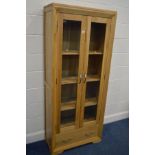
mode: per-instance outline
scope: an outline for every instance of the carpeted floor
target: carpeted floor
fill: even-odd
[[[104,127],[103,136],[104,138],[100,143],[83,145],[79,147],[74,148],[63,152],[62,155],[129,155],[129,119],[125,119],[123,120],[112,123],[108,124],[107,123]],[[32,144],[27,144],[26,149],[26,155],[50,155],[50,153],[47,144],[46,145],[45,141],[38,141],[40,142],[30,143]]]

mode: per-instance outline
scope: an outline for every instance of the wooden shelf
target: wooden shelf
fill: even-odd
[[[71,76],[73,77],[68,77],[62,78],[62,82],[61,83],[62,85],[66,84],[70,84],[77,83],[77,77],[75,76]]]
[[[79,55],[80,52],[75,50],[66,50],[68,51],[64,51],[63,50],[62,55]],[[102,55],[103,53],[104,52],[96,51],[89,51],[89,55]]]
[[[87,82],[96,81],[100,81],[100,77],[97,75],[88,75],[87,78]]]
[[[61,111],[69,110],[74,109],[75,109],[76,102],[77,101],[73,100],[68,102],[63,102],[61,105]]]
[[[87,118],[84,119],[84,123],[93,122],[97,119],[95,118],[91,117],[93,118],[89,118],[85,119]]]
[[[88,98],[90,99],[86,99],[85,102],[85,107],[96,105],[97,105],[97,98]]]
[[[61,129],[66,127],[73,126],[74,126],[75,122],[71,122],[67,123],[61,124]]]
[[[64,51],[63,50],[62,55],[79,55],[79,51],[73,50],[66,50],[68,51]]]
[[[83,122],[84,127],[85,126],[90,125],[96,125],[96,120],[92,118],[93,119],[85,119]]]
[[[77,77],[75,76],[71,76],[73,77],[66,77],[62,78],[62,82],[61,83],[62,85],[67,84],[72,84],[77,83]],[[100,81],[100,77],[97,75],[88,75],[87,78],[87,82]]]
[[[104,52],[98,51],[89,51],[89,55],[102,55],[103,53]]]

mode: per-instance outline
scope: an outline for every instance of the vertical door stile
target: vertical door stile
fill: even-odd
[[[106,32],[105,37],[104,48],[104,52],[102,65],[101,78],[101,84],[99,90],[99,98],[98,102],[99,104],[97,110],[97,122],[98,124],[101,118],[102,120],[104,119],[100,117],[102,117],[102,114],[101,114],[103,110],[102,108],[104,103],[103,102],[103,96],[105,84],[106,71],[107,61],[108,51],[110,50],[108,50],[110,35],[110,19],[106,24]]]
[[[62,54],[61,56],[62,50],[62,44],[63,28],[63,14],[60,14],[59,12],[58,16],[57,31],[58,36],[57,51],[56,50],[57,54],[57,69],[58,67],[57,72],[57,82],[56,80],[57,84],[57,100],[56,104],[57,110],[57,116],[56,118],[57,120],[56,123],[57,121],[56,126],[56,132],[59,133],[60,131],[60,114],[61,104],[60,106],[61,102],[61,81],[62,77],[61,79],[62,71]]]
[[[106,46],[106,58],[105,62],[107,64],[103,66],[106,66],[104,67],[105,69],[103,77],[104,75],[104,81],[103,83],[104,85],[102,93],[103,94],[100,98],[100,102],[101,101],[104,103],[101,105],[102,111],[100,111],[99,122],[100,124],[103,123],[103,116],[105,112],[105,107],[107,92],[108,86],[109,74],[111,61],[112,53],[112,47],[114,39],[115,29],[116,19],[116,15],[114,16],[113,17],[111,20],[110,19],[107,25],[108,29],[107,32],[108,40]],[[104,125],[100,126],[98,133],[100,137],[102,136],[102,132],[103,126]]]
[[[76,128],[79,128],[80,126],[81,121],[80,117],[81,113],[81,106],[82,100],[81,102],[82,98],[81,97],[83,93],[83,69],[84,59],[85,47],[86,31],[86,25],[85,27],[86,23],[85,25],[86,18],[83,16],[81,16],[82,21],[81,32],[80,47],[80,53],[79,68],[79,74],[78,76],[79,80],[78,78],[77,98],[76,114]]]
[[[58,70],[54,69],[54,67],[57,62],[57,44],[53,44],[53,43],[55,39],[58,44],[58,34],[57,36],[58,30],[58,17],[55,9],[53,9],[51,18],[56,22],[52,22],[52,28],[51,26],[52,32],[52,51],[51,51],[53,54],[53,59],[52,57],[53,64],[52,62],[52,67],[51,67],[53,75],[51,75],[52,79],[52,96],[51,94],[52,98],[52,109],[51,113],[52,117],[51,121],[52,127],[52,131],[51,135],[52,133],[51,143],[51,147],[53,150],[56,145],[55,140],[55,139],[57,131],[56,129],[57,123],[57,119],[54,118],[57,117],[57,105],[54,103],[57,103],[57,83],[56,85],[55,81],[57,78],[57,71]]]
[[[90,30],[91,18],[92,17],[89,16],[85,17],[85,40],[84,44],[83,59],[83,78],[86,74],[87,76],[88,61],[89,44],[90,42]],[[84,110],[85,97],[86,93],[86,82],[84,78],[82,88],[81,100],[81,104],[80,111],[81,111],[80,116],[80,127],[82,127],[83,126]]]

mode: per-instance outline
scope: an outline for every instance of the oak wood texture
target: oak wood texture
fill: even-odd
[[[62,55],[79,55],[79,51],[73,50],[66,50],[68,51],[64,51],[63,50]]]
[[[44,10],[48,12],[49,10],[50,12],[53,6],[58,12],[63,13],[73,14],[84,15],[90,16],[95,17],[93,16],[97,17],[108,18],[113,18],[111,17],[116,16],[117,12],[115,11],[100,9],[91,8],[78,6],[68,5],[55,3],[51,3],[53,4],[50,4],[44,7]]]
[[[104,83],[105,86],[104,86],[102,91],[103,93],[101,97],[100,97],[102,102],[105,104],[101,104],[101,107],[100,108],[104,110],[100,111],[100,116],[99,123],[100,123],[104,122],[103,118],[105,110],[105,106],[107,94],[108,84],[109,78],[110,68],[111,62],[112,52],[114,37],[115,31],[116,19],[117,13],[116,15],[112,17],[111,22],[111,24],[109,24],[109,39],[108,37],[109,41],[108,44],[106,48],[107,48],[107,54],[104,67],[105,71],[103,73],[104,79],[105,79],[103,83]],[[100,126],[99,129],[99,133],[100,137],[102,136],[102,132],[103,126]]]
[[[45,137],[51,152],[54,155],[58,154],[64,150],[91,142],[95,143],[101,141],[101,135],[103,126],[103,122],[106,100],[110,67],[114,34],[115,30],[116,17],[117,13],[113,11],[68,5],[53,3],[44,7],[44,57],[45,83],[44,81],[45,89]],[[91,115],[88,109],[96,110],[96,114]],[[68,119],[72,114],[76,114],[73,122],[71,118]],[[86,108],[89,115],[86,115]],[[104,35],[96,37],[102,33]],[[65,119],[63,124],[61,119]]]
[[[67,133],[63,133],[57,134],[56,141],[57,146],[56,151],[60,151],[63,150],[76,146],[78,146],[78,143],[85,143],[90,140],[89,139],[93,138],[98,139],[100,138],[97,135],[97,131],[98,125],[87,125],[87,126],[82,128],[76,129],[71,129],[69,135]]]

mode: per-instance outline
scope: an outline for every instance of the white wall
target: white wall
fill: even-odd
[[[118,14],[116,28],[112,60],[111,71],[108,92],[105,121],[105,123],[111,122],[122,119],[128,117],[129,93],[129,77],[128,73],[129,69],[129,47],[128,43],[129,35],[128,28],[129,30],[129,17],[128,0],[56,0],[55,2],[91,7],[105,9],[117,10]],[[27,43],[27,93],[26,97],[27,101],[27,143],[33,142],[35,141],[44,139],[44,111],[43,80],[43,20],[43,6],[54,1],[52,0],[27,0],[27,31],[26,35]]]

